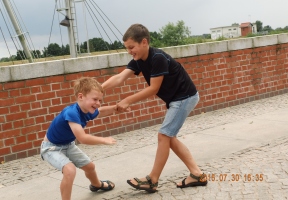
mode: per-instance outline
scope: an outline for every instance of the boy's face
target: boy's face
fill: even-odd
[[[147,59],[149,52],[149,45],[147,39],[144,38],[140,43],[137,42],[130,38],[128,40],[124,42],[124,44],[126,48],[127,49],[129,54],[132,55],[133,59],[135,60],[139,60],[141,59],[145,61]]]
[[[81,93],[78,94],[78,104],[80,107],[82,111],[82,112],[86,113],[90,112],[89,113],[93,114],[97,108],[98,109],[100,107],[103,99],[103,93],[102,93],[99,91],[95,90],[91,90],[91,92],[87,93],[85,96]]]

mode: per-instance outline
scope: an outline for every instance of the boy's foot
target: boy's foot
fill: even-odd
[[[139,190],[144,190],[150,193],[155,193],[157,191],[158,183],[159,182],[154,183],[153,184],[151,179],[147,174],[146,178],[142,178],[140,179],[136,178],[129,180],[127,180],[127,183],[131,186]]]
[[[191,173],[190,174],[187,178],[185,178],[183,179],[181,183],[177,183],[177,188],[196,187],[194,186],[203,186],[207,185],[208,182],[207,179],[206,175],[204,173],[199,176],[196,176]]]
[[[101,186],[100,187],[96,187],[90,184],[89,188],[92,192],[96,192],[100,189],[101,190],[108,191],[114,189],[115,185],[114,183],[108,180],[104,180],[106,181],[99,181],[101,182]]]

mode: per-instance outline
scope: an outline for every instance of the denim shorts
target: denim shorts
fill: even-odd
[[[175,137],[178,133],[183,124],[190,113],[196,106],[199,101],[199,94],[198,91],[195,95],[182,100],[176,101],[174,101],[169,104],[169,108],[166,113],[165,118],[163,122],[159,131],[159,133],[163,134],[170,137]]]
[[[47,141],[43,141],[41,145],[40,153],[43,160],[47,161],[47,162],[60,171],[62,171],[62,168],[67,164],[71,162],[77,167],[80,168],[90,163],[91,161],[89,157],[76,146],[74,141],[68,144],[64,145],[57,145]]]

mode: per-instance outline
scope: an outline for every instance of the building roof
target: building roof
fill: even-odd
[[[249,22],[244,22],[246,23],[241,23],[240,26],[240,28],[249,27],[249,26],[253,26],[253,24]]]

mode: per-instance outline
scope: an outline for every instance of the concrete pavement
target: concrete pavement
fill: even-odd
[[[209,175],[210,181],[206,187],[187,188],[183,189],[176,188],[175,183],[181,180],[189,174],[186,167],[172,151],[161,176],[157,193],[151,194],[133,189],[126,183],[127,179],[135,177],[143,177],[149,173],[153,165],[157,144],[157,132],[160,126],[158,125],[114,136],[118,141],[117,145],[109,146],[102,145],[96,146],[79,145],[79,147],[89,155],[96,165],[96,169],[100,179],[113,181],[116,185],[115,189],[109,192],[102,192],[92,193],[88,188],[89,182],[82,171],[78,169],[73,188],[72,200],[99,199],[164,199],[245,199],[288,199],[288,93],[278,96],[256,101],[195,116],[189,117],[186,121],[179,134],[179,139],[187,145],[202,170]],[[29,158],[21,159],[2,164],[0,164],[0,199],[11,200],[19,199],[26,200],[43,200],[60,199],[59,185],[62,177],[61,172],[57,171],[41,160],[39,156],[34,156]]]

